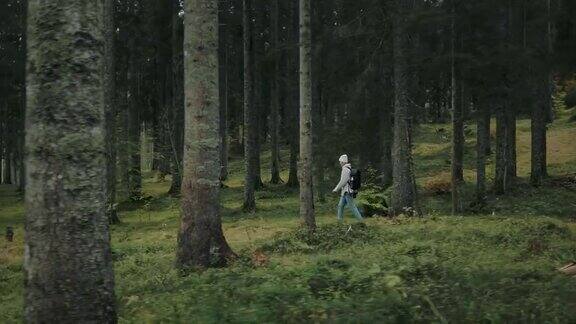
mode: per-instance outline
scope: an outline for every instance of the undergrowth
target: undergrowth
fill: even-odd
[[[315,203],[318,227],[312,235],[299,227],[297,191],[281,185],[269,185],[257,192],[258,210],[250,215],[242,213],[242,162],[237,160],[230,165],[230,178],[222,192],[222,216],[226,238],[241,258],[228,268],[212,269],[183,276],[174,269],[176,237],[180,209],[178,200],[162,194],[168,190],[168,182],[145,181],[145,199],[119,205],[122,223],[112,227],[112,245],[120,323],[285,323],[304,322],[327,323],[427,323],[431,322],[482,323],[576,323],[576,280],[558,273],[557,268],[576,259],[574,174],[576,167],[573,143],[574,134],[573,125],[564,121],[555,122],[550,129],[550,172],[553,177],[538,189],[527,185],[529,153],[526,149],[529,138],[527,121],[519,121],[519,173],[523,178],[507,196],[491,197],[483,209],[460,216],[449,216],[449,195],[444,195],[449,155],[448,140],[438,133],[439,125],[422,125],[417,135],[415,163],[419,183],[424,185],[420,201],[426,216],[421,218],[399,217],[374,217],[366,220],[366,225],[356,224],[347,213],[345,221],[352,224],[336,224],[335,210],[338,197],[329,195],[326,202]],[[18,323],[22,321],[23,295],[23,201],[10,187],[0,186],[0,230],[11,225],[15,230],[15,243],[0,242],[0,323]],[[373,209],[376,216],[384,214],[389,194],[376,188],[375,181],[357,198],[360,203]],[[467,145],[464,198],[471,202],[474,188],[470,175],[474,140],[468,140]],[[287,170],[288,152],[283,150],[283,169]]]

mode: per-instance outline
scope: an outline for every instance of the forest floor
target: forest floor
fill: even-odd
[[[372,218],[367,220],[367,227],[355,226],[351,216],[346,216],[353,229],[336,224],[334,212],[337,197],[330,196],[325,203],[317,203],[318,234],[311,239],[299,231],[297,191],[270,184],[257,193],[258,212],[251,214],[242,214],[242,164],[239,159],[232,162],[230,178],[222,194],[223,218],[226,237],[240,258],[233,266],[182,276],[173,269],[179,214],[178,201],[165,195],[170,183],[147,177],[144,188],[150,199],[137,206],[125,204],[120,212],[122,224],[113,226],[112,237],[115,265],[117,295],[121,322],[179,322],[202,323],[235,322],[496,322],[576,322],[576,279],[563,276],[555,270],[576,257],[576,126],[562,117],[551,126],[548,147],[551,179],[538,189],[528,186],[530,140],[528,119],[518,121],[518,168],[521,179],[509,195],[491,199],[485,210],[456,217],[449,215],[449,195],[432,193],[438,184],[449,180],[450,128],[446,125],[425,125],[418,128],[416,140],[416,171],[422,196],[421,203],[426,216],[421,218]],[[9,187],[0,185],[0,229],[15,226],[15,243],[0,242],[0,323],[22,322],[23,286],[22,258],[23,250],[23,200]],[[474,175],[474,128],[467,131],[466,165],[467,197],[472,195]]]

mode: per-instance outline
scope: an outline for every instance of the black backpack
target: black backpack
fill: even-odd
[[[348,183],[353,197],[357,197],[356,196],[361,188],[362,177],[361,176],[361,170],[355,169],[350,169],[351,171],[350,175],[350,179]]]

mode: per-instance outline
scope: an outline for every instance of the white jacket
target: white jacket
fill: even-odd
[[[341,190],[341,196],[344,196],[345,193],[350,193],[350,189],[349,182],[351,175],[351,171],[352,167],[350,163],[346,163],[342,168],[341,177],[339,182],[333,191],[336,192],[340,190]]]

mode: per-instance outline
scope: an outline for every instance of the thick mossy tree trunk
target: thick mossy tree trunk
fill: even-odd
[[[271,21],[271,46],[273,53],[273,68],[271,84],[271,96],[270,127],[271,149],[271,178],[270,182],[273,184],[277,184],[281,182],[280,173],[280,146],[279,142],[280,132],[280,107],[279,96],[280,86],[279,82],[280,74],[280,54],[278,37],[279,39],[279,0],[272,0]]]
[[[182,188],[182,213],[177,252],[177,265],[178,269],[201,268],[225,264],[235,256],[225,239],[222,228],[219,203],[220,187],[219,91],[218,80],[218,0],[195,0],[185,2],[184,44],[185,58],[185,104],[184,169]]]
[[[102,76],[105,64],[105,23],[109,17],[105,13],[102,1],[80,0],[64,0],[57,2],[29,0],[28,46],[28,87],[26,151],[26,228],[24,265],[25,271],[25,321],[29,323],[115,323],[116,319],[113,270],[107,209],[106,158],[106,126],[105,83]]]
[[[252,0],[244,0],[243,17],[243,29],[244,67],[244,140],[245,172],[244,197],[243,210],[247,212],[254,211],[256,207],[255,198],[255,191],[258,179],[257,166],[259,162],[258,141],[258,113],[255,105],[254,94],[254,36],[252,31],[253,27],[252,18]]]
[[[312,122],[312,45],[311,22],[311,0],[300,0],[299,16],[300,22],[299,26],[300,40],[300,143],[299,175],[300,193],[300,216],[307,229],[312,232],[316,229],[314,209],[313,180],[313,145]]]
[[[175,196],[180,194],[182,181],[183,167],[184,133],[184,55],[183,47],[184,35],[183,20],[178,16],[181,9],[179,2],[175,0],[171,2],[173,7],[172,16],[172,82],[173,86],[172,105],[172,127],[170,136],[171,154],[171,164],[172,182],[169,190],[169,194]]]
[[[107,20],[104,25],[105,57],[105,71],[103,79],[105,84],[105,91],[106,125],[107,161],[106,167],[107,189],[106,195],[107,201],[107,216],[111,224],[119,223],[119,220],[116,209],[116,164],[117,160],[116,149],[117,144],[116,127],[116,116],[117,110],[116,91],[115,87],[116,83],[115,37],[116,33],[114,14],[115,8],[113,0],[104,0],[104,7],[105,12],[104,16]]]
[[[408,52],[409,37],[407,29],[407,18],[412,5],[404,1],[396,1],[396,10],[393,14],[394,72],[395,105],[394,122],[393,167],[393,184],[391,204],[392,214],[412,213],[416,206],[416,190],[412,160],[411,133],[411,120],[409,92],[410,86],[410,73],[408,63]]]

